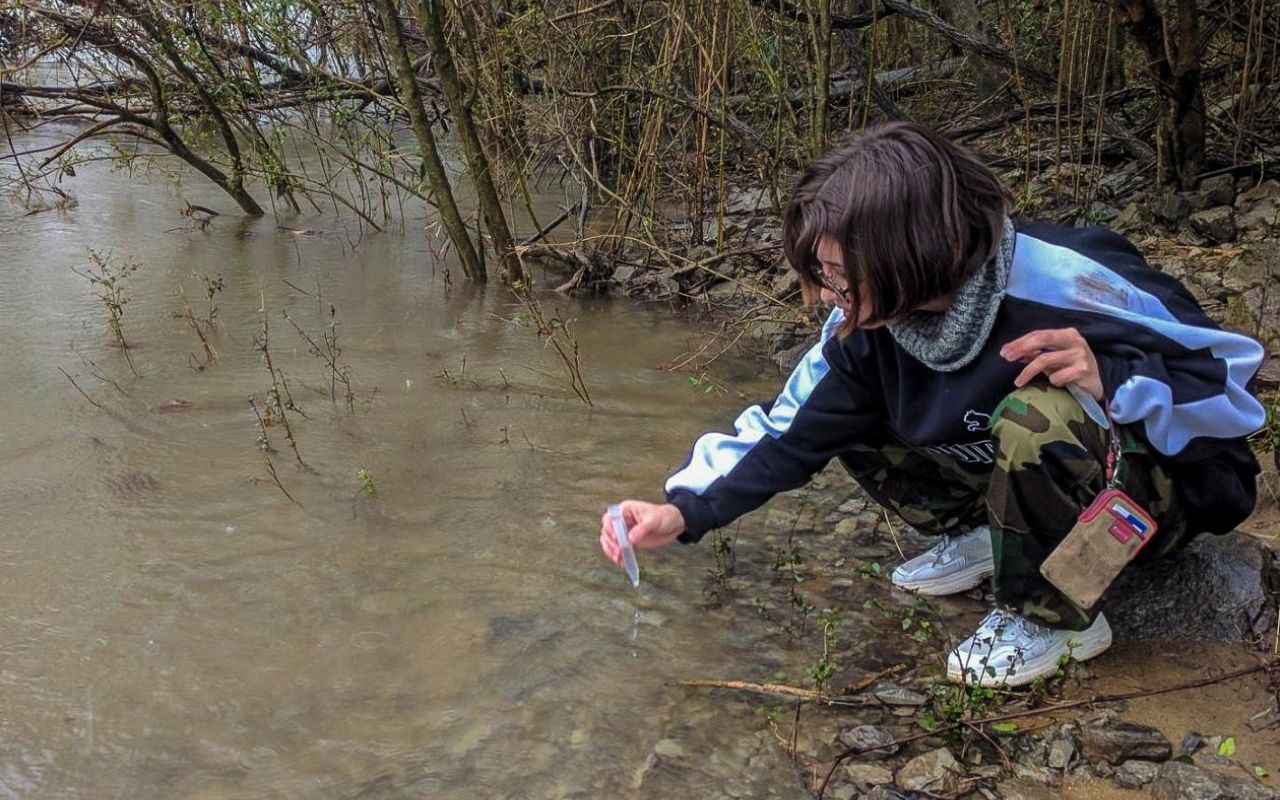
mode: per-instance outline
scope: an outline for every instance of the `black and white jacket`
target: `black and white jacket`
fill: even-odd
[[[1006,361],[998,352],[1004,344],[1036,329],[1075,327],[1082,333],[1096,356],[1113,420],[1131,426],[1167,462],[1188,520],[1197,531],[1229,531],[1252,511],[1256,497],[1257,462],[1242,438],[1262,426],[1266,412],[1247,388],[1263,357],[1262,347],[1251,338],[1219,329],[1177,280],[1151,268],[1126,238],[1097,227],[1080,229],[1016,220],[1016,242],[1008,284],[991,334],[977,358],[960,370],[943,373],[928,368],[897,345],[887,328],[857,330],[843,340],[833,335],[844,315],[836,308],[824,326],[820,340],[802,359],[774,402],[748,407],[736,420],[734,433],[708,433],[696,441],[686,465],[666,481],[667,498],[681,510],[688,528],[681,540],[694,541],[765,503],[774,494],[799,487],[852,444],[880,439],[888,432],[910,445],[946,454],[967,470],[990,471],[995,449],[988,430],[991,412],[1010,391],[1023,365]]]

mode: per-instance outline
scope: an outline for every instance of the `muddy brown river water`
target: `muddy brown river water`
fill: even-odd
[[[738,674],[758,656],[758,642],[737,617],[701,608],[706,549],[643,557],[639,593],[597,551],[598,516],[606,503],[624,496],[652,497],[700,430],[728,422],[741,400],[692,388],[686,375],[661,368],[706,334],[666,308],[643,309],[626,300],[543,297],[548,309],[575,321],[593,408],[572,397],[557,363],[518,316],[511,295],[497,284],[477,290],[446,280],[413,208],[406,228],[357,237],[353,220],[313,215],[246,221],[195,176],[123,175],[97,163],[65,182],[77,205],[38,213],[6,199],[0,220],[0,646],[0,797],[175,798],[481,797],[804,796],[791,767],[747,706],[670,686],[680,678]],[[273,354],[306,418],[293,418],[305,471],[293,463],[278,425],[270,429],[279,477],[297,504],[269,484],[248,395],[262,400],[271,380],[253,344],[265,295]],[[71,269],[88,265],[90,247],[139,267],[125,282],[124,330],[142,378],[134,378],[113,343],[91,285]],[[314,337],[326,323],[332,303],[357,397],[354,414],[330,402],[324,368],[280,315],[284,309]],[[226,283],[216,299],[223,327],[212,338],[222,360],[202,372],[189,366],[201,346],[181,318],[180,286],[201,315],[205,276]],[[724,360],[717,375],[737,390],[765,397],[778,383],[751,361]],[[186,200],[228,211],[203,232],[179,214]],[[371,473],[376,496],[360,493],[360,469]],[[91,406],[59,368],[104,408]],[[543,197],[548,218],[560,197]]]

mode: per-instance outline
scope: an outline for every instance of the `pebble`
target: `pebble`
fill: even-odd
[[[920,706],[925,704],[928,699],[924,694],[900,687],[890,687],[877,690],[873,693],[876,698],[886,705],[899,706]]]
[[[1105,761],[1114,765],[1133,759],[1160,761],[1169,759],[1172,755],[1172,746],[1168,739],[1157,729],[1151,726],[1123,720],[1106,720],[1083,726],[1081,732],[1084,754],[1091,762]]]
[[[895,780],[898,789],[909,792],[928,792],[936,794],[950,794],[955,787],[957,778],[964,773],[963,767],[956,761],[948,749],[944,747],[923,754],[912,759],[898,771]]]
[[[874,786],[893,783],[894,778],[893,773],[882,765],[871,763],[855,763],[846,764],[845,773],[851,782],[860,786]]]
[[[1054,769],[1060,770],[1064,770],[1069,766],[1071,761],[1075,754],[1075,746],[1073,742],[1068,739],[1060,738],[1053,743],[1050,749],[1048,757],[1048,766]]]
[[[894,734],[887,728],[871,725],[859,725],[841,730],[838,737],[841,744],[849,748],[862,748],[880,745],[890,745],[861,754],[857,757],[868,759],[876,759],[885,758],[898,752],[900,745],[890,744],[895,738]]]
[[[1150,783],[1155,777],[1159,769],[1159,765],[1149,761],[1132,760],[1122,764],[1117,768],[1112,776],[1113,783],[1122,788],[1138,789]]]

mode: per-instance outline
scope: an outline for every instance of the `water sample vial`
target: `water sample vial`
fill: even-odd
[[[640,582],[638,565],[629,539],[628,530],[620,505],[609,505],[608,510],[616,539],[622,552],[623,565],[633,586],[638,588]]]

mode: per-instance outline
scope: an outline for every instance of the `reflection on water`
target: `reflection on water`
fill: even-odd
[[[184,225],[176,188],[85,167],[67,188],[79,196],[76,208],[30,215],[10,204],[0,217],[5,255],[0,274],[0,505],[8,521],[0,533],[0,795],[80,797],[457,797],[800,796],[793,769],[746,708],[689,693],[669,683],[686,677],[760,677],[752,635],[718,612],[699,609],[705,552],[642,556],[643,582],[639,593],[597,553],[598,516],[606,502],[628,495],[652,497],[699,429],[725,421],[740,401],[690,390],[686,377],[659,369],[699,333],[665,313],[610,300],[546,299],[576,324],[595,408],[580,405],[502,287],[449,287],[421,232],[370,234],[353,251],[348,222],[322,217],[248,222],[224,215],[206,232]],[[253,348],[261,293],[272,316],[272,351],[306,417],[293,420],[306,470],[296,467],[277,428],[275,464],[296,505],[268,482],[248,395],[263,396],[271,381]],[[100,305],[71,267],[86,264],[88,247],[140,264],[126,285],[124,328],[143,378],[134,379],[111,343]],[[324,367],[279,315],[284,309],[315,337],[328,322],[332,304],[357,394],[354,415],[329,401]],[[179,318],[181,286],[201,314],[205,277],[221,276],[219,364],[197,372],[201,344]],[[180,188],[182,199],[222,209],[226,201],[191,177]],[[377,494],[360,493],[359,469],[370,470]],[[104,408],[98,410],[76,391],[59,367]],[[776,378],[740,386],[761,395]]]

